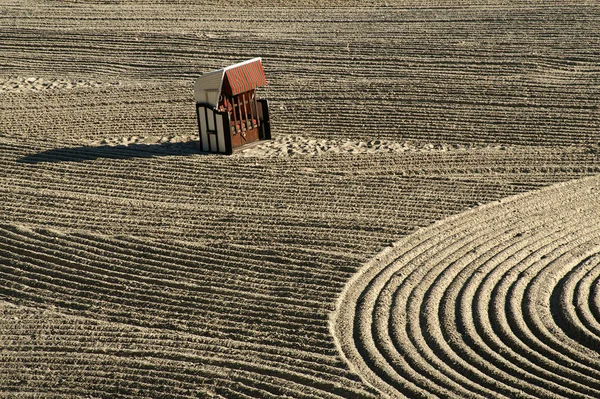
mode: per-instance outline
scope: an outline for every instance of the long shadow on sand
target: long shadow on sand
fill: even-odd
[[[16,162],[25,163],[56,162],[79,162],[103,158],[110,159],[120,159],[143,158],[170,156],[182,156],[196,154],[205,154],[200,151],[198,142],[184,142],[180,143],[150,144],[139,144],[112,146],[104,146],[94,147],[86,146],[66,148],[55,148],[19,158]]]

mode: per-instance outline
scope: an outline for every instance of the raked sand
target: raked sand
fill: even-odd
[[[349,364],[365,381],[390,397],[468,397],[473,398],[506,397],[538,398],[581,397],[594,398],[600,396],[600,285],[600,178],[594,177],[553,186],[486,205],[444,220],[404,238],[379,254],[355,275],[344,290],[332,319],[332,330],[338,346]]]
[[[399,0],[270,0],[195,1],[124,0],[120,1],[2,2],[0,9],[0,398],[227,398],[376,399],[384,392],[391,396],[598,397],[595,330],[598,309],[595,256],[585,261],[581,252],[595,222],[591,179],[557,188],[462,214],[467,209],[551,185],[600,173],[598,72],[600,9],[593,1]],[[241,150],[231,157],[199,153],[192,84],[199,74],[256,56],[261,56],[269,84],[258,93],[269,100],[273,139]],[[382,302],[338,314],[360,321],[354,338],[330,331],[331,315],[342,292],[358,294],[362,288],[343,291],[363,264],[400,239],[405,258],[380,265],[384,273],[412,258],[395,277],[376,284],[363,299],[382,298]],[[456,214],[461,215],[430,228],[425,227]]]

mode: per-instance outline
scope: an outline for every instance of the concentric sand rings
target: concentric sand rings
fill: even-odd
[[[484,206],[445,220],[408,236],[377,256],[350,281],[341,296],[331,326],[338,347],[351,367],[367,382],[389,397],[512,398],[600,398],[600,178],[594,177],[558,185]]]

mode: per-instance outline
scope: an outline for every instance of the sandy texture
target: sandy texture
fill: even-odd
[[[298,0],[219,2],[122,1],[16,2],[0,5],[0,349],[0,397],[45,398],[375,398],[381,394],[350,369],[340,353],[328,326],[341,291],[360,267],[383,248],[427,225],[475,206],[556,183],[600,173],[598,138],[598,7],[595,3],[471,1],[365,2]],[[192,89],[197,74],[255,56],[262,56],[269,84],[260,94],[269,99],[275,139],[227,157],[199,153]]]
[[[139,135],[163,135],[149,130],[185,128],[194,131],[194,114],[188,112],[194,79],[201,73],[255,56],[263,57],[270,87],[262,93],[272,101],[272,114],[280,134],[298,134],[299,130],[321,138],[386,139],[396,141],[399,137],[441,143],[495,143],[534,145],[572,145],[598,141],[598,22],[600,10],[596,2],[543,1],[525,5],[517,1],[378,1],[363,3],[341,1],[315,6],[319,2],[282,1],[267,5],[244,6],[242,0],[229,5],[180,1],[173,5],[150,1],[100,2],[38,5],[26,3],[2,6],[2,32],[0,76],[109,83],[136,80],[148,91],[150,81],[170,82],[157,92],[152,104],[132,96],[130,91],[111,96],[111,104],[127,104],[107,114],[97,114],[93,105],[102,102],[94,95],[73,100],[79,114],[87,114],[79,127],[80,134],[89,134],[100,123],[130,123],[127,129],[147,130]],[[19,106],[24,112],[41,114],[42,103],[32,102]],[[42,118],[30,125],[46,129],[52,123]],[[151,126],[148,121],[160,117],[160,124]]]
[[[75,81],[60,78],[52,79],[48,79],[32,77],[23,77],[17,76],[0,79],[0,93],[11,93],[36,92],[50,90],[59,90],[85,88],[96,88],[106,86],[120,86],[121,82],[114,82],[106,83],[98,81],[79,80]]]
[[[505,150],[509,149],[516,150],[515,146],[497,145],[471,145],[453,144],[455,145],[424,143],[405,141],[401,142],[377,139],[361,141],[348,139],[344,140],[331,140],[298,135],[290,136],[279,135],[270,140],[255,143],[236,149],[234,157],[249,157],[262,158],[277,157],[318,156],[342,154],[354,155],[417,152],[443,152],[460,150],[465,151],[475,149]],[[145,149],[151,151],[166,147],[172,144],[194,142],[198,140],[197,135],[191,136],[171,136],[137,136],[118,138],[111,137],[99,140],[89,140],[86,145],[101,151],[106,146],[113,147],[117,146],[126,149]],[[152,146],[152,144],[165,144],[162,146]],[[111,149],[116,152],[119,149]]]
[[[581,397],[594,398],[600,395],[598,350],[600,346],[600,294],[597,284],[600,273],[600,179],[595,177],[558,185],[484,206],[450,218],[402,239],[378,255],[355,276],[344,290],[332,319],[332,330],[339,347],[354,370],[366,381],[390,397],[507,397],[540,398]]]

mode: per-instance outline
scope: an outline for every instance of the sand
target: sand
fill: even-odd
[[[599,201],[600,179],[595,177],[553,186],[486,205],[446,219],[394,243],[361,269],[344,290],[332,319],[332,330],[339,347],[352,367],[366,381],[389,397],[449,396],[454,397],[596,397],[598,393],[598,289],[594,286],[599,270],[600,232],[598,228],[600,220]]]
[[[585,244],[596,220],[593,176],[600,174],[598,72],[598,7],[590,2],[396,1],[363,3],[277,0],[269,3],[233,1],[226,4],[184,1],[20,3],[0,5],[0,279],[0,396],[58,398],[358,398],[436,396],[469,397],[597,397],[596,324],[598,312],[595,256],[584,260]],[[269,83],[259,94],[269,99],[274,139],[239,151],[230,157],[199,153],[192,88],[199,73],[261,55]],[[359,329],[363,341],[353,339],[333,321],[356,317],[351,301],[342,301],[374,262],[388,270],[398,264],[373,261],[386,247],[411,253],[439,251],[404,288],[406,311],[387,304],[359,313],[365,322],[379,325],[375,339]],[[400,361],[391,345],[401,334],[407,356],[393,367],[386,361]],[[351,353],[365,343],[388,351]],[[484,222],[497,215],[505,231]],[[382,384],[380,370],[388,370],[390,377]],[[381,322],[392,319],[389,335]],[[541,259],[526,258],[529,249]]]

